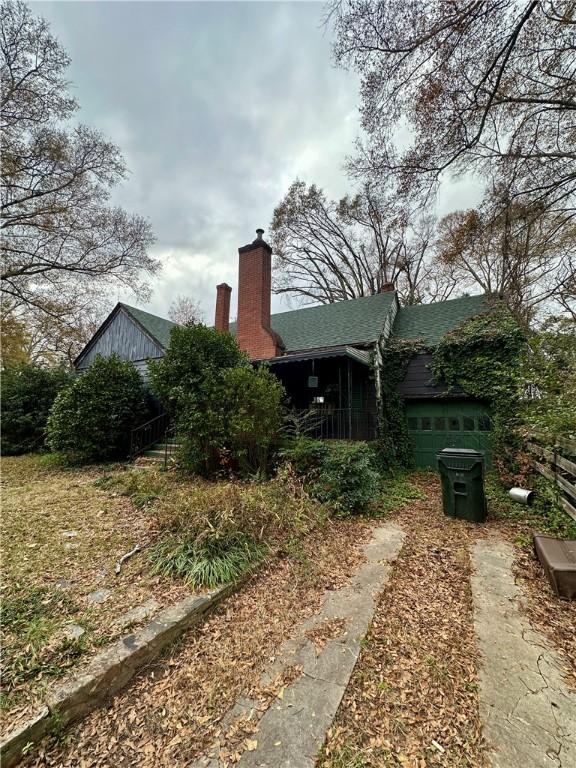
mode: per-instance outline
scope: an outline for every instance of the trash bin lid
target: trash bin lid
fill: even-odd
[[[476,458],[484,459],[484,453],[473,449],[461,448],[445,448],[436,454],[437,458],[455,457],[460,458],[467,458],[471,459]]]

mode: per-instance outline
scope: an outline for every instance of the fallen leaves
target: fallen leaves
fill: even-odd
[[[112,701],[108,709],[96,711],[70,731],[66,746],[45,741],[39,754],[28,759],[27,765],[68,767],[84,765],[96,768],[134,766],[145,768],[189,766],[203,753],[220,758],[224,765],[235,765],[248,743],[256,742],[259,717],[302,670],[287,668],[280,677],[264,687],[259,682],[263,671],[295,628],[319,610],[327,582],[336,589],[347,581],[362,559],[361,548],[370,537],[373,524],[357,520],[335,520],[303,539],[301,557],[275,559],[252,577],[239,592],[229,598],[201,625],[190,630],[167,655],[155,662]],[[256,709],[224,723],[224,717],[242,696]]]
[[[477,695],[477,652],[473,627],[473,610],[469,579],[471,568],[467,546],[479,532],[471,524],[443,517],[437,484],[431,476],[419,480],[427,500],[412,502],[395,516],[407,533],[407,538],[380,601],[370,630],[365,639],[359,660],[322,753],[320,764],[324,768],[339,768],[343,765],[360,765],[364,768],[391,766],[414,768],[433,766],[484,766],[484,758]]]

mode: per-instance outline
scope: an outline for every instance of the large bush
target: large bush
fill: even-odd
[[[351,514],[366,511],[380,497],[381,483],[378,458],[375,451],[369,444],[362,442],[340,442],[326,443],[306,438],[297,438],[285,449],[284,454],[294,468],[304,480],[308,491],[313,497],[325,503],[338,514]]]
[[[235,339],[231,334],[220,332],[197,323],[197,325],[176,327],[172,330],[169,348],[161,360],[151,362],[149,366],[150,384],[153,391],[172,415],[178,416],[179,412],[189,407],[191,397],[206,385],[217,380],[222,370],[248,364],[247,357],[241,352]]]
[[[127,457],[129,451],[131,430],[143,421],[146,415],[145,392],[141,378],[132,363],[122,361],[117,355],[104,358],[98,355],[90,368],[75,379],[72,384],[61,391],[54,402],[48,422],[48,441],[52,450],[63,453],[69,460],[84,462]]]
[[[151,366],[151,382],[153,390],[172,414],[182,448],[180,455],[183,466],[200,475],[209,476],[221,470],[231,470],[242,475],[265,472],[268,467],[271,449],[276,441],[281,424],[283,389],[278,380],[265,368],[254,369],[231,335],[201,325],[173,329],[170,347],[165,357]]]
[[[9,368],[2,373],[2,388],[1,409],[2,427],[1,446],[3,455],[18,454],[41,449],[44,445],[46,426],[50,409],[59,391],[71,381],[70,374],[59,368],[49,369],[30,364]]]

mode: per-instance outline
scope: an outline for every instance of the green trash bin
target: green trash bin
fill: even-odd
[[[475,522],[483,522],[487,515],[487,509],[484,488],[484,453],[470,449],[446,448],[436,454],[441,479],[444,514],[453,517],[464,519]]]

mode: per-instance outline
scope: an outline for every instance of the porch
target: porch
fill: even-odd
[[[374,440],[377,435],[377,404],[375,383],[370,351],[347,347],[339,347],[274,358],[268,362],[272,371],[281,381],[287,394],[288,404],[294,411],[306,433],[313,438],[331,440]]]

